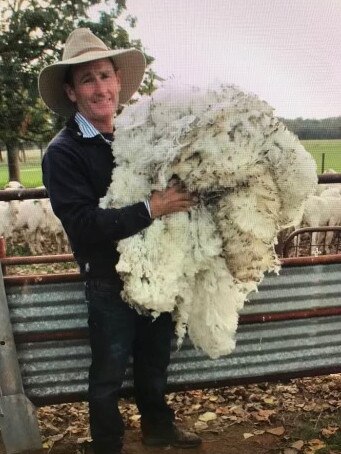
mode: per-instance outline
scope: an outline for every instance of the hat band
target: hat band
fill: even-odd
[[[89,47],[84,50],[79,51],[81,52],[75,53],[72,56],[65,58],[64,54],[63,56],[63,60],[67,60],[73,58],[75,58],[84,54],[89,53],[95,51],[105,52],[111,49],[106,48],[108,49],[103,49],[103,47]]]

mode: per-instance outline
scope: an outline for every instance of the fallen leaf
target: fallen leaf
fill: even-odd
[[[134,415],[130,416],[129,420],[130,419],[132,421],[136,422],[140,420],[141,416],[140,414],[138,414]]]
[[[261,435],[265,433],[265,430],[254,430],[253,433],[255,435]]]
[[[308,453],[306,454],[315,454],[315,452],[325,447],[325,443],[318,439],[313,439],[308,442],[309,446],[309,447],[306,452]]]
[[[279,427],[268,429],[265,431],[267,432],[277,436],[280,436],[284,434],[285,430],[286,429],[282,426],[279,426]]]
[[[293,448],[298,449],[296,450],[301,450],[304,445],[304,441],[303,440],[299,440],[295,442],[290,446]]]
[[[204,414],[200,415],[198,419],[201,421],[206,422],[211,421],[217,419],[217,417],[216,413],[210,412],[205,412]]]
[[[295,449],[289,448],[285,448],[283,452],[283,454],[297,454],[297,450]]]
[[[51,432],[56,434],[60,432],[59,428],[54,425],[50,423],[46,422],[45,425],[46,428]]]
[[[201,404],[195,404],[193,405],[192,405],[191,409],[194,411],[199,410],[201,408]]]
[[[195,429],[200,430],[204,430],[208,428],[208,424],[202,421],[197,421],[194,425]]]
[[[223,407],[217,407],[215,411],[216,414],[226,415],[230,413],[230,411],[229,407],[225,406]]]
[[[252,433],[244,433],[243,435],[244,439],[247,439],[254,436]]]
[[[338,427],[334,426],[329,426],[325,428],[324,427],[321,431],[321,433],[324,437],[328,438],[336,433],[339,429]]]
[[[79,437],[81,438],[77,438],[76,443],[78,444],[82,444],[86,442],[90,442],[91,440],[91,438],[89,437]]]
[[[64,437],[64,434],[59,434],[49,437],[49,440],[53,442],[53,443],[60,440]]]
[[[309,412],[314,410],[316,406],[316,405],[313,401],[312,403],[304,405],[303,410]]]
[[[262,410],[262,409],[257,412],[252,412],[253,417],[258,421],[269,421],[270,416],[271,416],[277,412],[274,410]]]

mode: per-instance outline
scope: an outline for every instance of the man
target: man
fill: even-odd
[[[69,119],[65,127],[50,143],[43,159],[43,178],[54,212],[60,219],[67,233],[76,259],[85,278],[89,317],[89,332],[92,355],[92,362],[89,373],[89,408],[91,433],[93,441],[85,450],[97,454],[121,454],[124,428],[117,402],[129,355],[134,355],[134,385],[136,401],[141,415],[142,440],[146,445],[159,446],[196,447],[202,441],[194,434],[183,431],[174,425],[174,414],[165,402],[166,370],[169,363],[172,322],[170,313],[163,313],[154,322],[151,317],[140,315],[121,299],[122,283],[115,268],[119,256],[115,246],[117,241],[135,234],[149,226],[156,217],[180,211],[188,211],[196,202],[195,197],[174,184],[163,191],[152,192],[150,199],[119,209],[102,209],[98,207],[99,199],[104,196],[110,183],[114,162],[111,147],[113,139],[114,116],[119,105],[126,103],[140,86],[145,70],[144,54],[135,49],[110,50],[101,40],[84,27],[73,31],[66,41],[62,61],[46,67],[39,76],[39,89],[42,98],[49,108]]]

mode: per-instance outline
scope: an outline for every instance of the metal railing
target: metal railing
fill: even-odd
[[[320,255],[341,254],[341,226],[322,226],[320,227],[307,227],[298,229],[289,234],[287,238],[284,240],[283,249],[283,257],[293,257],[312,255]],[[322,240],[320,235],[316,237],[316,242],[313,242],[313,233],[324,233]],[[335,235],[327,241],[327,233],[332,233]]]

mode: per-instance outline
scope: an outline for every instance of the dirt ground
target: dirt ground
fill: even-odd
[[[132,399],[122,400],[120,407],[126,427],[124,454],[315,454],[341,454],[341,374],[328,376],[293,380],[287,383],[263,383],[244,386],[228,387],[172,393],[167,396],[168,402],[175,411],[177,424],[196,432],[203,440],[202,446],[196,449],[154,448],[144,447],[140,440],[139,421],[140,417]],[[57,405],[41,408],[37,411],[44,449],[31,454],[79,454],[82,443],[89,439],[87,403],[82,403]],[[5,454],[4,450],[0,448],[0,454]]]
[[[203,441],[201,448],[191,449],[179,449],[170,447],[158,448],[145,447],[141,442],[139,431],[130,429],[126,431],[124,454],[191,454],[254,454],[273,453],[280,452],[280,443],[276,436],[270,434],[260,435],[252,440],[243,440],[243,431],[246,427],[232,427],[219,433],[207,433],[201,434]],[[76,452],[71,445],[68,449],[61,447],[52,451],[55,454],[63,454]]]

